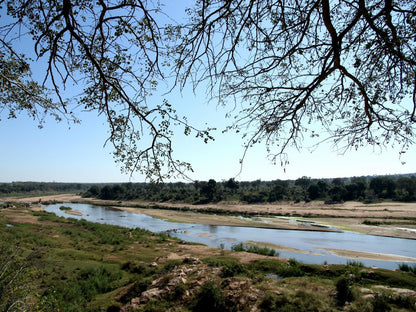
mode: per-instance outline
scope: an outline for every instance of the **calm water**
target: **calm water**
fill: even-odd
[[[224,246],[228,250],[232,245],[250,240],[277,244],[308,251],[308,254],[279,251],[281,257],[292,258],[305,263],[323,264],[325,262],[330,263],[345,264],[349,258],[335,256],[321,248],[330,248],[398,255],[416,258],[416,240],[401,239],[359,234],[348,232],[339,233],[265,229],[244,227],[224,226],[215,226],[196,224],[170,222],[142,214],[137,214],[114,209],[86,204],[68,204],[63,205],[71,207],[73,211],[82,212],[82,216],[68,214],[58,208],[63,204],[58,204],[43,206],[45,210],[67,218],[83,219],[94,222],[117,225],[129,228],[141,228],[155,232],[163,232],[174,229],[171,235],[186,241],[202,243],[214,247]],[[354,259],[362,262],[367,266],[374,266],[392,269],[398,268],[398,262],[360,259]]]

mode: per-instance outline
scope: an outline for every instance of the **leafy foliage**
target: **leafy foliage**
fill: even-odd
[[[16,117],[16,111],[23,110],[36,117],[46,111],[58,118],[67,117],[77,122],[76,115],[79,108],[105,116],[108,122],[109,136],[107,141],[113,145],[115,159],[120,161],[126,171],[140,170],[146,177],[158,180],[191,169],[188,163],[174,159],[171,139],[173,125],[182,126],[186,135],[192,133],[206,141],[212,139],[208,129],[198,130],[187,123],[186,119],[177,116],[174,108],[166,101],[152,105],[145,101],[155,90],[159,82],[164,80],[163,67],[168,68],[167,62],[162,60],[168,53],[168,42],[176,37],[178,29],[159,24],[164,17],[159,4],[149,1],[114,3],[110,1],[92,2],[64,0],[44,3],[39,1],[21,1],[7,2],[7,8],[1,9],[2,23],[0,29],[0,54],[2,86],[0,90],[1,107],[9,111],[9,117]],[[43,62],[43,69],[37,73],[38,83],[32,72],[35,63]],[[29,45],[32,49],[28,51],[37,61],[25,57]],[[74,89],[82,90],[77,94],[67,91]],[[1,0],[0,6],[7,1]]]
[[[202,285],[201,289],[197,295],[195,301],[192,311],[199,311],[203,312],[214,311],[228,311],[225,302],[225,296],[220,287],[216,285],[213,281],[207,281]]]
[[[254,253],[269,256],[279,256],[279,253],[274,249],[270,249],[272,248],[258,246],[250,244],[238,243],[240,244],[232,245],[231,250],[239,252],[244,251],[251,253]]]
[[[416,265],[410,265],[406,263],[402,263],[400,264],[399,265],[399,269],[402,271],[406,272],[410,272],[414,274],[416,274]]]
[[[6,242],[2,240],[0,243],[0,311],[15,311],[30,310],[33,306],[33,299],[36,294],[36,290],[30,282],[36,275],[36,268],[38,260],[40,256],[40,250],[36,249],[29,253],[26,253],[22,248]]]
[[[331,138],[341,149],[356,148],[367,144],[375,146],[397,141],[406,149],[412,140],[415,118],[415,38],[415,4],[410,1],[399,2],[374,0],[369,2],[359,1],[260,1],[248,0],[236,2],[218,1],[200,1],[189,13],[191,20],[179,60],[180,83],[185,84],[190,76],[197,84],[209,79],[211,89],[221,103],[228,106],[227,99],[234,99],[241,107],[229,129],[247,135],[246,148],[263,141],[276,152],[271,152],[272,160],[286,162],[284,152],[289,144],[298,146],[305,135],[317,138],[326,133],[319,141]],[[323,131],[316,130],[320,126]]]
[[[284,181],[280,180],[268,181],[239,182],[237,187],[230,188],[229,181],[217,182],[212,179],[207,182],[197,181],[193,183],[168,183],[162,184],[132,183],[109,185],[93,185],[84,193],[84,197],[94,197],[103,199],[122,200],[141,199],[151,201],[177,201],[197,203],[216,202],[223,200],[238,200],[249,203],[257,203],[272,202],[280,200],[304,201],[315,200],[325,200],[329,203],[335,203],[345,201],[356,200],[369,202],[382,199],[391,199],[399,201],[416,201],[416,180],[414,175],[409,176],[357,177],[342,179],[324,179],[314,180],[304,177],[294,181]]]
[[[8,196],[25,193],[41,194],[50,193],[63,193],[84,192],[93,185],[86,183],[66,183],[44,182],[13,182],[11,183],[0,183],[0,194],[3,195]]]
[[[176,103],[146,101],[159,87],[162,81],[170,90],[176,87],[182,89],[189,85],[207,87],[211,97],[229,108],[227,115],[233,118],[224,131],[234,131],[246,139],[242,160],[251,146],[265,141],[271,161],[285,166],[288,162],[286,151],[289,146],[301,147],[304,136],[311,136],[316,144],[331,139],[339,150],[357,149],[365,145],[378,146],[398,144],[404,153],[413,142],[416,106],[415,1],[354,0],[346,1],[245,0],[241,1],[209,0],[196,1],[191,8],[183,8],[188,17],[182,24],[167,18],[170,12],[164,12],[163,1],[110,1],[88,2],[81,0],[47,1],[0,1],[2,22],[0,26],[0,109],[13,119],[19,111],[26,111],[42,124],[45,114],[78,122],[76,111],[81,108],[106,117],[109,131],[108,142],[113,145],[115,159],[121,163],[124,171],[141,171],[147,178],[159,181],[172,176],[186,176],[186,172],[192,169],[189,163],[173,157],[173,137],[178,128],[186,135],[192,134],[206,142],[214,139],[211,128],[196,129],[186,117],[179,117],[175,110]],[[42,64],[42,70],[33,73],[35,65]],[[66,91],[74,88],[81,91],[76,95]]]
[[[339,304],[344,306],[346,302],[351,302],[353,299],[353,294],[351,288],[351,281],[350,281],[344,277],[342,277],[337,281],[336,285],[337,293],[336,298]]]

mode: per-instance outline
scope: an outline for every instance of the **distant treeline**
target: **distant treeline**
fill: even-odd
[[[107,185],[93,185],[82,195],[86,197],[92,197],[109,200],[128,200],[137,199],[149,201],[177,201],[193,203],[201,203],[216,202],[224,200],[229,201],[240,201],[250,203],[260,203],[280,201],[300,201],[323,200],[328,202],[361,201],[369,203],[384,199],[409,202],[416,201],[416,175],[397,175],[393,176],[361,177],[328,179],[314,179],[303,177],[296,180],[287,180],[240,182],[233,179],[219,182],[212,179],[206,182],[197,181],[193,183],[184,183],[180,182],[160,184],[144,183],[130,183]]]
[[[35,194],[56,193],[71,193],[76,192],[78,193],[83,192],[90,188],[92,184],[78,183],[69,183],[47,182],[14,182],[10,183],[0,183],[0,195],[5,196],[17,194],[22,194],[31,193]]]

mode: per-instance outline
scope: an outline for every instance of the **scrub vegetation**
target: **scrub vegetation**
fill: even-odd
[[[255,254],[250,262],[244,260],[244,253],[210,248],[183,242],[163,234],[156,234],[140,229],[129,229],[115,226],[91,223],[84,220],[66,219],[44,212],[34,212],[28,207],[15,203],[1,206],[0,211],[0,311],[208,311],[331,311],[414,311],[416,306],[416,278],[413,267],[405,263],[400,265],[400,270],[389,270],[363,267],[359,262],[351,261],[344,265],[308,265],[300,263],[293,259],[288,260]]]
[[[10,183],[0,183],[0,196],[11,196],[22,195],[26,196],[30,194],[34,196],[39,195],[55,194],[64,193],[78,193],[86,191],[86,190],[93,185],[86,183],[68,183],[46,182],[14,182]]]
[[[147,201],[174,201],[201,204],[223,201],[239,201],[251,204],[281,201],[291,201],[295,202],[317,200],[325,200],[328,204],[349,201],[361,201],[367,203],[373,203],[383,200],[391,200],[409,202],[416,201],[416,175],[407,175],[324,179],[314,179],[303,177],[296,180],[285,180],[240,182],[230,179],[226,181],[218,182],[213,179],[206,181],[197,181],[193,183],[166,183],[162,184],[144,183],[131,183],[108,185],[93,185],[87,191],[83,193],[85,197],[93,197],[106,200],[128,200],[139,199]]]
[[[79,183],[14,182],[10,183],[0,183],[0,196],[5,197],[20,195],[27,197],[41,195],[69,193],[83,194],[84,197],[91,197],[106,200],[131,200],[135,199],[164,202],[169,201],[200,204],[223,201],[239,201],[249,203],[261,203],[281,201],[299,201],[323,200],[329,203],[336,203],[348,201],[361,201],[367,203],[376,203],[383,200],[391,200],[405,202],[416,202],[416,175],[412,174],[379,176],[373,177],[369,176],[345,178],[325,179],[313,179],[305,176],[295,180],[253,181],[237,181],[232,178],[222,181],[216,181],[212,178],[208,181],[196,181],[192,183],[177,182],[173,183],[127,183],[117,184],[103,183],[99,184]]]

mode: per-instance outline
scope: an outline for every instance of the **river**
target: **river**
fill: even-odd
[[[294,258],[301,262],[315,264],[346,264],[350,258],[338,256],[325,249],[342,249],[355,251],[395,255],[416,258],[416,240],[402,239],[360,234],[349,232],[326,232],[268,229],[231,226],[216,226],[199,224],[181,223],[170,222],[143,214],[138,214],[110,208],[86,204],[66,203],[64,205],[72,208],[72,211],[79,212],[83,216],[69,214],[59,209],[63,204],[44,205],[43,208],[47,211],[66,218],[84,219],[88,221],[110,224],[130,228],[140,228],[156,232],[163,232],[170,231],[171,235],[189,242],[197,242],[213,247],[229,249],[234,245],[241,242],[254,241],[270,243],[302,250],[306,253],[279,251],[280,257],[287,258]],[[385,261],[353,258],[369,267],[373,266],[395,270],[402,261]]]

